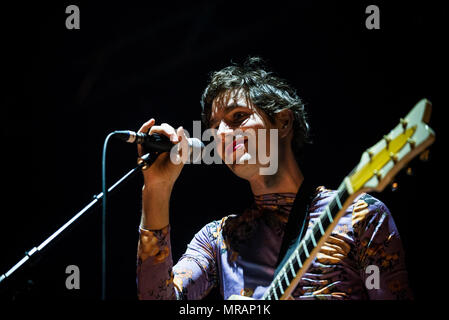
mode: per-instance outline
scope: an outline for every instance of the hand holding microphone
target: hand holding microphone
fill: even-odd
[[[147,152],[152,150],[162,152],[151,165],[147,170],[143,170],[144,182],[144,186],[142,192],[142,217],[141,226],[146,229],[158,230],[166,227],[169,223],[169,201],[173,186],[179,175],[189,155],[188,153],[189,145],[189,141],[182,127],[175,129],[171,126],[165,123],[159,125],[155,125],[155,119],[153,118],[144,123],[137,133],[126,131],[118,132],[118,137],[132,143],[138,143],[137,150],[140,158]],[[178,156],[181,161],[173,162],[170,156],[170,152],[164,152],[172,150],[173,144],[180,144],[180,150]],[[150,136],[156,133],[159,137]],[[144,143],[146,148],[142,147]]]
[[[160,153],[148,169],[143,171],[145,181],[145,185],[163,185],[172,186],[178,177],[192,149],[197,147],[201,147],[202,143],[197,139],[188,139],[182,127],[175,129],[165,122],[160,125],[155,125],[155,120],[153,118],[144,123],[137,133],[130,131],[116,131],[116,136],[130,143],[137,143],[137,150],[140,158],[149,151],[152,157],[155,157],[154,151]],[[178,145],[179,152],[173,154],[174,159],[170,159],[170,152],[174,145]]]

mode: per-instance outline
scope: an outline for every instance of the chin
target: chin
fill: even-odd
[[[248,180],[253,177],[259,174],[259,166],[256,164],[252,164],[244,163],[242,164],[229,164],[228,166],[234,174],[243,179]]]

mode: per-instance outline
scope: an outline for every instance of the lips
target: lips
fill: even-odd
[[[242,147],[244,147],[244,144],[246,139],[243,137],[241,138],[239,138],[232,141],[232,143],[228,143],[228,144],[226,147],[226,154],[229,155],[233,153],[236,150]]]

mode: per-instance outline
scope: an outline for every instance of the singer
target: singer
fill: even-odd
[[[232,65],[214,73],[202,96],[203,123],[215,130],[220,158],[232,153],[234,162],[226,164],[233,173],[249,182],[254,198],[253,205],[243,212],[214,221],[199,229],[184,254],[175,265],[172,260],[170,239],[177,236],[170,233],[169,216],[169,200],[173,186],[183,167],[183,163],[173,164],[167,152],[160,155],[148,170],[143,171],[144,185],[142,192],[143,207],[138,247],[137,278],[139,299],[202,299],[217,285],[224,299],[237,295],[260,299],[273,279],[289,217],[296,195],[307,191],[314,172],[303,173],[298,163],[309,140],[309,128],[303,103],[294,90],[287,82],[266,69],[260,58],[249,58],[245,63]],[[405,266],[403,246],[393,218],[384,203],[367,194],[361,194],[348,208],[292,294],[293,299],[412,299]],[[239,161],[241,157],[259,159],[249,152],[248,140],[244,136],[231,141],[225,138],[250,129],[277,129],[278,169],[273,175],[259,175],[262,164]],[[314,185],[310,194],[310,202],[304,222],[305,232],[311,227],[337,191]],[[151,119],[140,128],[139,132],[159,133],[168,137],[174,143],[181,143],[187,139],[182,127],[176,129],[165,123],[157,125],[155,119]],[[270,140],[266,139],[266,150],[270,150]],[[142,156],[142,147],[138,145],[138,153]]]

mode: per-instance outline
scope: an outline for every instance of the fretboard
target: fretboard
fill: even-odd
[[[301,241],[298,239],[296,243],[287,251],[286,256],[282,262],[274,279],[263,296],[261,300],[278,300],[284,297],[288,287],[289,291],[296,289],[290,287],[294,285],[296,287],[300,277],[301,277],[315,257],[319,250],[318,246],[321,240],[326,240],[335,226],[336,220],[341,216],[343,209],[343,205],[349,196],[345,183],[342,183],[332,199],[322,212],[313,226],[305,235]],[[313,252],[316,247],[318,249]]]

